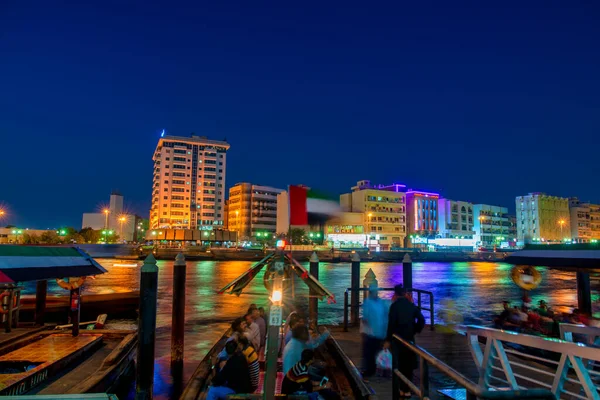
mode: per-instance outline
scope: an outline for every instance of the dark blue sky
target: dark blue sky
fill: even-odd
[[[534,190],[600,202],[598,151],[600,147],[600,7],[597,2],[502,2],[494,9],[485,2],[357,2],[268,2],[187,1],[153,3],[149,1],[105,1],[97,2],[0,0],[0,201],[12,214],[6,222],[30,227],[80,226],[82,212],[96,210],[114,188],[122,191],[131,210],[147,216],[151,191],[152,153],[161,130],[184,135],[194,132],[229,141],[227,185],[243,180],[281,187],[300,182],[339,194],[361,178],[380,183],[401,182],[415,188],[440,192],[448,198],[514,207],[514,197]]]

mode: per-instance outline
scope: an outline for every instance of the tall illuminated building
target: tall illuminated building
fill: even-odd
[[[152,196],[152,204],[150,214],[150,228],[199,229],[223,226],[225,198],[226,156],[227,151],[230,147],[229,143],[222,141],[211,140],[206,137],[193,134],[189,137],[167,135],[163,134],[159,140],[153,156],[154,166]]]
[[[435,238],[439,233],[439,221],[438,202],[440,195],[436,193],[413,190],[408,190],[406,193],[407,215],[407,228],[409,236],[412,235],[427,238]]]

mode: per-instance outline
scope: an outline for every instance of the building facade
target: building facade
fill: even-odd
[[[325,238],[330,246],[334,248],[358,248],[367,246],[367,236],[365,232],[365,220],[364,213],[360,212],[342,212],[341,214],[328,220],[325,225]]]
[[[412,190],[406,191],[407,217],[407,225],[408,235],[414,237],[423,237],[427,239],[434,238],[439,235],[439,217],[438,206],[439,194],[428,192]]]
[[[369,180],[358,181],[356,186],[351,188],[352,192],[340,195],[340,204],[344,211],[363,214],[365,231],[367,235],[367,246],[376,250],[389,250],[396,247],[405,247],[406,233],[406,200],[405,185],[397,184],[387,185],[371,185]]]
[[[438,199],[439,225],[439,236],[442,238],[449,238],[472,239],[475,234],[474,227],[473,204],[468,202],[445,199]]]
[[[499,247],[503,248],[515,246],[517,237],[515,216],[508,214],[508,209],[505,207],[481,204],[473,204],[474,237],[476,245],[483,247]]]
[[[531,193],[525,196],[518,196],[516,199],[517,221],[517,234],[519,243],[524,244],[538,242],[561,242],[566,239],[570,239],[571,233],[571,228],[569,205],[569,199],[554,196],[550,196],[543,193]]]
[[[100,212],[94,213],[84,213],[82,220],[82,228],[90,228],[96,230],[106,230],[110,231],[114,234],[118,235],[118,240],[128,242],[137,241],[138,237],[138,225],[142,218],[136,215],[127,213],[124,209],[124,198],[120,193],[113,191],[110,196],[109,205]]]
[[[273,234],[277,233],[277,196],[284,190],[266,186],[258,185],[254,185],[250,183],[239,183],[229,189],[229,197],[227,206],[228,212],[227,221],[229,230],[238,232],[238,236],[242,240],[253,238],[258,234]]]
[[[600,238],[600,205],[591,204],[586,202],[582,202],[577,198],[569,198],[570,220],[570,233],[572,242],[579,243],[584,243],[597,242]]]
[[[226,181],[226,154],[230,146],[228,142],[211,140],[204,136],[199,136],[192,134],[191,137],[184,137],[168,135],[160,138],[153,156],[154,165],[152,199],[152,204],[150,214],[150,228],[201,229],[211,227],[222,228],[224,217],[225,185]]]

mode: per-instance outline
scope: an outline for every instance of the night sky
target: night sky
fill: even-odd
[[[70,225],[80,228],[82,212],[96,211],[114,188],[123,192],[129,210],[147,217],[151,196],[152,154],[162,128],[175,135],[200,134],[229,141],[227,187],[241,180],[280,187],[299,182],[336,194],[347,190],[362,178],[378,183],[400,182],[413,188],[437,192],[452,199],[514,207],[514,197],[536,191],[600,202],[600,2],[495,2],[500,8],[491,8],[488,2],[348,2],[164,1],[101,1],[91,2],[0,0],[0,202],[11,215],[1,223],[43,228]]]

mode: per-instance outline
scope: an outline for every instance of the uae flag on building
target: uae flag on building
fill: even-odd
[[[311,224],[320,223],[332,217],[339,215],[341,209],[338,201],[332,197],[303,186],[289,186],[289,198],[290,226],[305,226]]]

